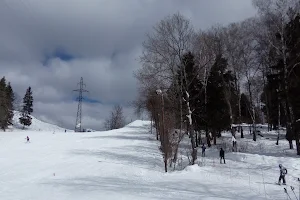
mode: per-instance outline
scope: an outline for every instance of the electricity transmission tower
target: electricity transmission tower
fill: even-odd
[[[72,90],[80,93],[79,94],[79,95],[76,100],[78,101],[77,117],[76,120],[75,128],[75,132],[82,132],[81,119],[82,121],[82,100],[84,99],[83,94],[85,92],[89,92],[83,88],[87,86],[83,83],[83,78],[81,77],[79,84],[78,82],[79,88],[80,89]]]

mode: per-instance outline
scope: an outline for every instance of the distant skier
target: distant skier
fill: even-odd
[[[201,148],[202,148],[202,157],[205,157],[205,152],[206,148],[204,144],[204,142]]]
[[[232,150],[233,152],[236,148],[237,150],[236,143],[237,143],[236,140],[235,136],[232,136]]]
[[[30,138],[28,136],[26,137],[27,143],[30,143]]]
[[[286,168],[281,165],[283,164],[279,164],[280,172],[280,174],[278,182],[279,186],[281,183],[281,178],[283,181],[283,185],[286,185],[285,176],[287,173],[287,169]]]
[[[226,164],[225,159],[225,153],[223,149],[221,147],[220,152],[220,162],[222,165],[222,158],[224,160],[224,164]]]
[[[65,128],[65,132],[66,134],[66,130]]]

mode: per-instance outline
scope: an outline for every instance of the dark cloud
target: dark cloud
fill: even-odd
[[[137,59],[141,52],[141,43],[145,38],[145,34],[150,31],[155,24],[166,16],[180,12],[191,20],[196,29],[205,29],[217,23],[224,24],[241,20],[254,14],[250,0],[191,0],[187,1],[173,0],[89,0],[82,1],[65,0],[1,0],[0,5],[0,75],[5,75],[17,92],[23,96],[27,87],[32,86],[34,94],[34,115],[43,119],[72,129],[75,123],[77,103],[73,101],[76,93],[72,92],[76,87],[81,77],[83,77],[89,91],[88,97],[90,101],[83,105],[84,126],[96,129],[101,129],[104,118],[108,116],[113,105],[119,103],[125,105],[136,97],[136,81],[133,77],[133,71],[139,67]],[[135,118],[130,107],[125,107],[125,112],[128,120]]]

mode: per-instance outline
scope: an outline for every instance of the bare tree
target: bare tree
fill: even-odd
[[[147,39],[143,44],[143,53],[140,59],[143,67],[136,73],[136,76],[142,86],[140,86],[151,90],[159,88],[163,91],[174,92],[174,94],[168,94],[171,96],[176,96],[176,94],[180,94],[180,96],[187,95],[186,91],[178,84],[177,73],[179,69],[181,61],[185,53],[187,53],[192,47],[192,41],[195,35],[189,20],[184,17],[178,13],[169,16],[162,20],[153,28],[153,32],[147,35]],[[183,114],[182,102],[185,101],[187,106],[189,103],[188,95],[185,99],[179,98],[177,101],[176,98],[171,98],[176,101],[170,103],[173,104],[180,105],[179,112],[180,112],[180,133],[182,132]],[[190,119],[191,110],[189,110],[187,116],[188,119]],[[174,112],[178,112],[177,108],[173,106]],[[175,86],[175,90],[169,90],[170,88]],[[195,153],[197,149],[193,147],[194,151]],[[192,120],[188,122],[192,125]],[[158,121],[162,123],[164,122]]]
[[[224,54],[228,61],[228,65],[230,69],[231,69],[233,73],[235,78],[234,83],[235,91],[237,92],[238,96],[237,102],[238,110],[237,120],[239,124],[239,132],[241,129],[241,92],[242,72],[242,66],[241,62],[242,50],[241,51],[242,45],[240,45],[243,37],[243,32],[242,30],[241,23],[233,23],[226,27],[224,29],[224,43],[225,49]],[[241,138],[243,138],[244,137],[241,131]]]
[[[110,118],[106,119],[104,123],[104,127],[106,130],[110,130],[117,129],[124,127],[125,123],[125,118],[123,114],[123,110],[122,106],[118,105],[116,105],[115,107],[114,105],[113,112],[112,110]]]
[[[255,18],[251,18],[241,23],[243,34],[243,38],[240,44],[241,44],[241,54],[242,74],[244,79],[246,79],[246,90],[248,93],[250,104],[249,112],[251,116],[253,129],[253,140],[256,141],[256,122],[255,115],[255,99],[253,95],[253,88],[252,84],[253,80],[259,73],[259,66],[257,62],[257,55],[255,49],[255,48],[257,44],[255,40],[254,39],[252,32],[253,32],[253,28],[255,28]]]

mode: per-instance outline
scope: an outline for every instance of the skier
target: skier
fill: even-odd
[[[202,148],[202,157],[205,157],[205,152],[206,148],[204,144],[204,142],[201,148]]]
[[[220,152],[220,164],[222,164],[222,158],[224,160],[224,164],[226,164],[225,159],[225,153],[223,149],[221,147]]]
[[[283,185],[286,185],[285,176],[287,173],[287,169],[286,168],[281,165],[283,164],[279,164],[280,172],[280,174],[278,182],[279,186],[281,183],[281,178],[283,181]]]
[[[236,148],[236,140],[235,136],[232,136],[232,150],[233,152]]]
[[[26,137],[27,143],[31,141],[30,140],[28,136]]]

